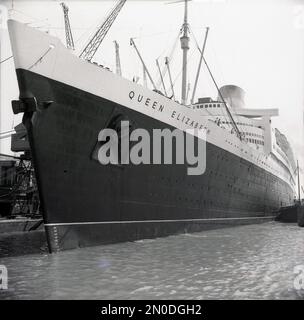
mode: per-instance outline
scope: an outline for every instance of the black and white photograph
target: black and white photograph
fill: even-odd
[[[97,320],[111,316],[118,319],[154,316],[194,315],[207,319],[201,307],[206,300],[304,300],[304,0],[172,0],[0,0],[0,300],[79,300],[110,301],[99,305]],[[126,301],[158,301],[157,305],[147,305],[140,310]],[[174,304],[166,305],[166,301],[193,301],[192,305]],[[121,307],[116,301],[125,301]]]

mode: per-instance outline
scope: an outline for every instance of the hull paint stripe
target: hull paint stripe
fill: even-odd
[[[115,224],[125,224],[146,223],[166,223],[187,222],[198,222],[213,221],[242,220],[248,220],[269,219],[273,219],[276,217],[274,216],[269,216],[265,217],[250,217],[228,218],[221,218],[199,219],[191,219],[169,220],[154,220],[132,221],[116,221],[94,222],[87,222],[65,223],[57,223],[45,224],[46,227],[63,226],[84,225],[94,225]]]

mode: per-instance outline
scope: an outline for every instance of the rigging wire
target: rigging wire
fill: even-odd
[[[243,140],[243,134],[239,129],[237,125],[237,123],[240,123],[240,121],[239,117],[231,107],[231,110],[230,110],[227,105],[223,98],[219,88],[211,71],[209,67],[205,58],[203,56],[203,60],[206,66],[214,84],[223,103],[225,104],[227,113],[228,113],[229,119],[230,117],[232,121],[231,122],[226,120],[226,122],[228,122],[236,132],[239,137],[239,138]],[[198,42],[193,32],[191,32],[192,35],[194,39],[198,50],[201,52]],[[234,120],[234,115],[237,121],[236,123]],[[242,130],[244,130],[243,127]]]
[[[168,56],[170,63],[172,60],[173,54],[175,53],[179,39],[180,33],[180,31],[175,39],[174,43],[170,52]],[[164,79],[165,79],[167,74],[168,70],[165,64],[162,70],[162,74]],[[160,76],[158,77],[157,86],[160,87],[161,83],[161,78]],[[158,58],[158,59],[162,56],[163,56],[166,50],[166,48],[162,53]]]
[[[221,108],[221,112],[224,117],[226,124],[228,124],[228,127],[232,127],[232,124],[228,120],[226,116],[227,115],[227,111],[226,114],[221,107],[220,110]],[[194,32],[191,29],[191,33],[196,45],[196,46],[200,53],[201,53],[201,50],[198,42],[196,37],[195,36]],[[207,112],[211,115],[213,116],[209,111],[207,108]]]
[[[32,24],[36,22],[44,22],[48,21],[47,17],[46,19],[38,19],[24,12],[14,8],[10,10],[10,13],[15,12],[33,20],[33,22],[29,22],[26,24]],[[49,22],[48,24],[50,25]]]
[[[98,21],[97,25],[95,25],[94,29],[89,37],[89,40],[84,44],[85,45],[81,48],[80,53],[82,57],[82,53],[86,52],[87,47],[91,44],[94,39],[94,45],[96,42],[96,35],[100,33],[100,28],[107,22],[109,18],[112,14],[114,12],[117,10],[117,6],[119,6],[118,2],[115,6],[115,8],[110,7],[105,15],[101,18],[96,21]],[[124,5],[123,3],[122,6]],[[93,57],[90,59],[91,60]]]
[[[1,61],[0,60],[0,64],[1,64],[11,59],[12,57],[13,59],[13,55],[9,57]]]
[[[89,27],[75,28],[73,26],[73,30],[77,30],[75,29],[82,30],[86,30],[74,41],[76,45],[78,43],[84,38],[84,37],[89,38],[95,33],[101,23],[105,21],[106,17],[110,14],[111,10],[110,8],[105,15],[102,18],[98,17]],[[82,45],[85,46],[86,44]],[[80,49],[79,50],[80,52]]]
[[[175,85],[175,84],[180,77],[183,71],[183,68],[181,68],[181,69],[174,80],[173,85]],[[192,59],[195,52],[192,52],[192,53],[188,59],[187,62],[188,66],[189,64],[189,63]]]
[[[219,67],[220,75],[222,79],[222,83],[226,83],[225,82],[223,79],[225,78],[223,70],[219,61],[218,57],[216,53],[215,46],[214,46],[212,38],[210,40],[210,45],[212,52],[212,56],[215,57],[216,61],[216,65],[220,66]],[[246,137],[246,133],[248,138],[249,134],[250,133],[251,133],[250,129],[246,125],[241,127],[241,132],[244,133]],[[237,120],[237,122],[242,123],[242,119],[240,119],[240,116],[236,113],[235,113],[234,109],[231,109],[231,111],[233,115]],[[225,114],[224,110],[221,107],[222,114]],[[228,122],[226,116],[223,117],[225,117],[225,121]],[[245,139],[243,140],[248,143],[250,143]],[[227,113],[226,114],[227,116]]]

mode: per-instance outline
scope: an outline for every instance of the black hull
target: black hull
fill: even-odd
[[[51,251],[94,245],[161,236],[183,232],[189,232],[231,225],[264,221],[273,217],[273,212],[282,206],[289,205],[293,200],[293,191],[288,184],[266,171],[214,145],[207,143],[207,170],[203,176],[188,176],[185,165],[102,166],[92,158],[100,130],[108,126],[113,118],[120,116],[130,120],[136,127],[151,130],[155,128],[171,128],[166,124],[114,103],[66,85],[24,70],[17,70],[21,98],[34,96],[38,101],[54,101],[49,107],[34,113],[25,113],[24,120],[29,136],[44,214],[44,220]]]

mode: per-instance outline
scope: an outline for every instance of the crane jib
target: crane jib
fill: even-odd
[[[98,29],[86,46],[80,55],[80,58],[85,59],[83,60],[91,61],[99,48],[101,44],[121,10],[126,2],[126,0],[120,0],[115,6],[109,15],[103,23]]]

